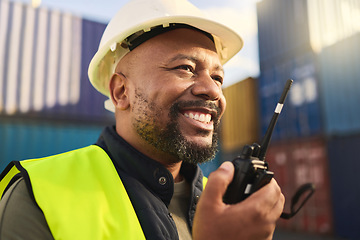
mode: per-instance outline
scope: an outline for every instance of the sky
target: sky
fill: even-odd
[[[244,41],[244,48],[234,58],[224,65],[225,71],[225,75],[224,88],[249,77],[259,77],[259,71],[257,29],[256,4],[259,0],[190,0],[191,3],[203,10],[212,18],[229,26],[239,33],[242,37]],[[69,12],[91,20],[107,23],[127,1],[128,0],[12,0],[30,3],[40,2],[40,7],[45,7],[51,9]]]

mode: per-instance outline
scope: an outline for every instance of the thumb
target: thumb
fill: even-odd
[[[206,187],[203,193],[202,194],[204,197],[206,199],[221,200],[222,203],[223,194],[224,195],[228,186],[232,180],[233,179],[234,171],[234,167],[232,163],[228,161],[227,161],[223,163],[222,163],[220,167],[215,171],[210,174],[208,180]]]

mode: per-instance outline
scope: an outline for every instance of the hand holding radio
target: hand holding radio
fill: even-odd
[[[274,179],[265,187],[262,188],[240,204],[225,204],[222,200],[223,195],[234,176],[234,165],[229,161],[223,163],[218,169],[210,174],[206,187],[201,196],[198,204],[196,210],[193,227],[193,240],[227,239],[242,240],[242,239],[267,240],[271,240],[278,219],[283,209],[284,203],[284,198],[279,187]]]

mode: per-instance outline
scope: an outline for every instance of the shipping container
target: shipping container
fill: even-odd
[[[308,10],[310,38],[311,45],[314,51],[319,53],[324,48],[353,35],[358,34],[360,25],[359,17],[360,5],[360,1],[356,0],[307,0],[307,6]]]
[[[258,141],[259,131],[258,103],[257,86],[257,79],[252,78],[248,78],[228,87],[223,90],[227,103],[226,110],[222,119],[221,130],[221,138],[222,150],[225,152],[231,152],[235,150],[238,150],[246,144],[251,144]]]
[[[259,85],[258,89],[259,93],[261,137],[265,134],[273,114],[278,101],[284,88],[285,83],[288,78],[294,80],[287,99],[280,115],[272,137],[273,141],[277,141],[285,139],[293,139],[313,136],[322,134],[322,125],[317,68],[316,57],[313,52],[309,51],[287,58],[280,62],[264,64],[261,67],[261,74],[259,80]]]
[[[310,47],[308,19],[307,12],[307,0],[264,0],[257,3],[258,29],[259,50],[260,64],[275,61],[284,57],[298,53]]]
[[[64,152],[78,148],[87,146],[96,142],[104,126],[98,125],[83,124],[83,125],[71,123],[42,121],[38,120],[34,121],[32,120],[8,118],[0,118],[0,173],[10,161],[20,160],[43,157]]]
[[[359,33],[325,48],[323,48],[318,57],[319,67],[319,74],[321,94],[323,106],[324,122],[324,130],[327,135],[342,135],[360,133],[360,93],[360,35]]]
[[[272,61],[277,58],[285,56],[289,53],[299,52],[304,48],[310,46],[315,52],[319,52],[324,48],[353,35],[358,33],[359,26],[359,22],[358,18],[360,6],[360,2],[352,0],[263,0],[257,4],[258,26],[259,48],[260,61]]]
[[[34,9],[31,5],[19,2],[0,1],[0,115],[17,115],[32,116],[42,118],[52,118],[75,119],[94,121],[107,121],[112,118],[112,114],[103,109],[103,102],[107,98],[94,90],[87,77],[87,69],[91,58],[96,52],[105,24],[89,21],[72,14],[42,7]]]
[[[288,220],[281,219],[278,223],[278,227],[284,229],[294,231],[318,234],[331,235],[333,230],[333,223],[332,204],[330,188],[327,149],[327,145],[325,139],[317,138],[304,138],[291,141],[284,141],[275,143],[271,143],[266,156],[266,160],[269,164],[269,169],[274,172],[274,176],[281,188],[286,199],[285,208],[285,212],[290,212],[290,202],[297,189],[305,183],[313,183],[316,187],[315,192],[309,200],[299,212],[292,219]]]
[[[329,139],[328,148],[329,164],[331,179],[331,186],[333,203],[334,221],[334,229],[338,236],[353,240],[360,239],[360,230],[359,226],[360,220],[360,182],[358,178],[359,175],[360,163],[359,151],[360,147],[360,135],[354,135],[350,136],[343,136]]]

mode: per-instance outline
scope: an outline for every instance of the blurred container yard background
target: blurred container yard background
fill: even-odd
[[[219,152],[214,160],[201,166],[206,176],[224,161],[231,160],[238,155],[245,144],[259,143],[267,128],[286,80],[292,78],[294,82],[273,134],[266,158],[286,198],[285,210],[289,211],[291,198],[297,188],[308,181],[316,184],[316,193],[292,220],[280,220],[274,239],[360,239],[360,182],[357,178],[360,162],[359,152],[360,143],[360,0],[265,0],[256,2],[259,74],[240,78],[234,83],[223,88],[227,100],[227,108],[221,126],[221,138]],[[65,11],[32,5],[26,2],[0,0],[0,172],[10,161],[43,157],[86,146],[95,142],[105,125],[114,124],[114,115],[103,108],[104,97],[90,85],[87,74],[87,67],[98,46],[102,33],[106,26],[106,21],[93,20]]]

